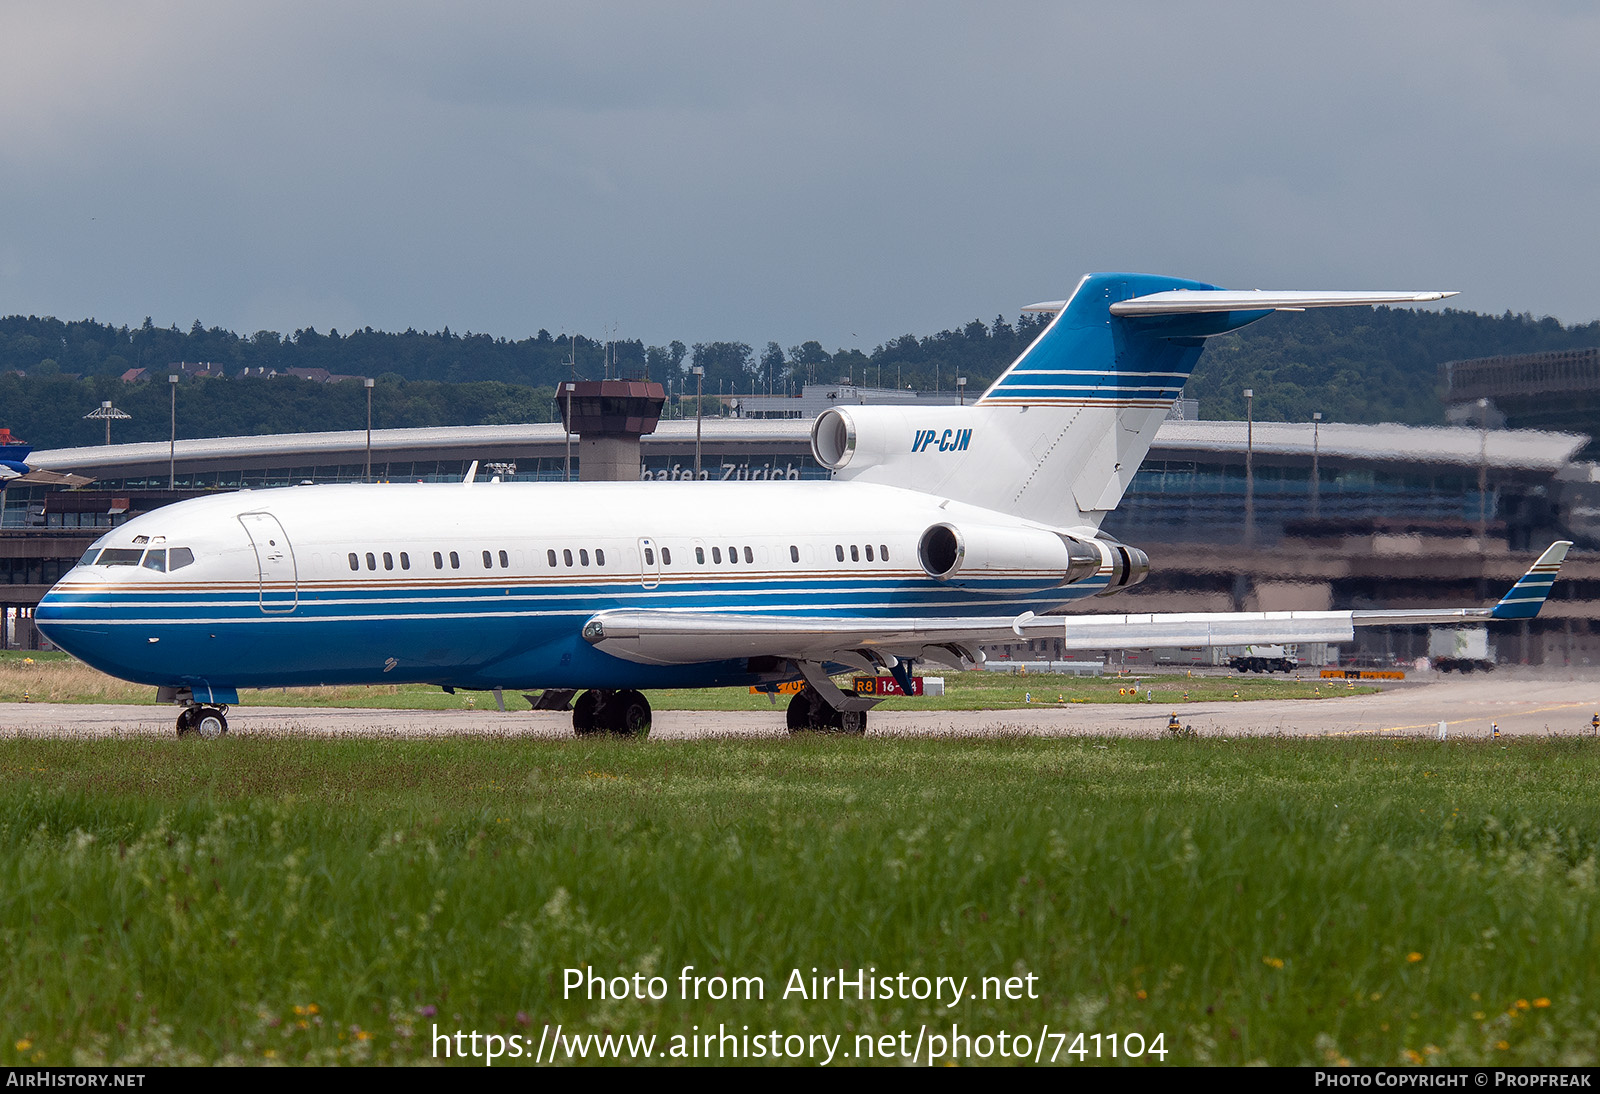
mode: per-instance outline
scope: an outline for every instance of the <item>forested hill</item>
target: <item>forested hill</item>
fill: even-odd
[[[291,367],[376,378],[374,424],[390,427],[549,420],[553,385],[575,373],[568,356],[575,351],[577,376],[645,374],[678,386],[694,364],[706,368],[706,395],[793,390],[806,381],[833,382],[846,375],[864,384],[950,390],[959,374],[978,392],[1039,333],[1045,317],[976,321],[928,336],[903,335],[865,354],[857,350],[826,351],[816,340],[790,347],[727,342],[646,346],[641,342],[554,339],[546,330],[521,341],[453,331],[258,332],[244,337],[218,328],[115,327],[101,323],[15,316],[0,319],[0,423],[41,448],[95,443],[104,437],[103,426],[80,417],[107,398],[135,416],[112,427],[114,440],[164,440],[168,431],[165,377],[172,362],[210,362],[228,376],[179,384],[179,435],[186,437],[363,427],[366,397],[359,384],[328,384],[282,378]],[[1525,315],[1488,316],[1466,311],[1346,308],[1275,315],[1231,335],[1212,339],[1188,389],[1208,419],[1243,416],[1242,388],[1255,389],[1255,415],[1262,420],[1306,420],[1317,409],[1329,420],[1431,424],[1444,421],[1435,378],[1438,363],[1461,358],[1600,345],[1600,322],[1571,327]],[[155,384],[123,384],[123,372],[148,367]]]

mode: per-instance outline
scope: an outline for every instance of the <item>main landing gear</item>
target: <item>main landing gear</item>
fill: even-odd
[[[177,720],[176,731],[179,738],[195,736],[205,740],[214,740],[228,733],[228,725],[226,717],[227,707],[203,704],[194,704],[184,707]]]
[[[592,689],[579,695],[573,707],[573,726],[577,735],[584,736],[606,733],[622,736],[645,736],[649,733],[652,717],[650,704],[643,694],[635,690]]]
[[[818,691],[808,686],[793,696],[787,708],[786,717],[787,728],[791,733],[808,732],[824,732],[860,735],[865,733],[867,712],[863,710],[840,710],[832,708]]]

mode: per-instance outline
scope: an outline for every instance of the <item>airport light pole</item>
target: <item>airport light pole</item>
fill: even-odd
[[[372,409],[372,400],[375,381],[371,378],[363,378],[363,384],[366,390],[367,415],[364,482],[371,482],[371,475]]]
[[[1311,475],[1310,510],[1312,519],[1319,519],[1319,493],[1320,489],[1319,466],[1319,432],[1322,412],[1314,412],[1312,416],[1313,420],[1313,457]]]
[[[178,374],[169,374],[168,378],[170,397],[170,409],[171,429],[169,443],[169,491],[175,490],[175,448],[176,426],[175,404],[176,390],[179,379]]]
[[[1245,463],[1246,483],[1244,539],[1247,546],[1253,546],[1255,534],[1254,520],[1253,476],[1253,389],[1247,387],[1242,391],[1246,402],[1247,416],[1247,443]]]
[[[958,376],[956,381],[958,389],[959,399],[959,405],[964,405],[964,394],[967,381],[967,377],[963,376]]]
[[[704,370],[704,366],[694,366],[692,370],[696,378],[696,434],[694,472],[695,480],[699,479],[701,469],[702,453],[702,422],[703,406],[702,397]]]
[[[1487,516],[1486,496],[1487,492],[1487,420],[1489,400],[1485,398],[1478,398],[1477,403],[1480,421],[1480,454],[1478,484],[1480,507],[1477,532],[1480,552],[1484,551],[1484,541],[1486,536]]]

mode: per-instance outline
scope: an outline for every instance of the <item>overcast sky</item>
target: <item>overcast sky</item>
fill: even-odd
[[[239,329],[451,327],[519,338],[542,328],[624,337],[871,347],[902,332],[928,333],[1068,293],[1082,272],[1113,269],[1173,273],[1240,288],[1461,290],[1460,307],[1591,320],[1600,315],[1600,11],[1593,3],[820,3],[160,3],[3,0],[0,28],[0,312]]]

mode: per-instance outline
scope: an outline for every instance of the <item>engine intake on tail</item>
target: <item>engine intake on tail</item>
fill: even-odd
[[[1043,529],[986,525],[942,523],[930,526],[919,539],[918,558],[925,572],[931,577],[972,591],[1000,595],[1026,591],[1041,591],[1080,581],[1099,572],[1108,559],[1101,545]]]

